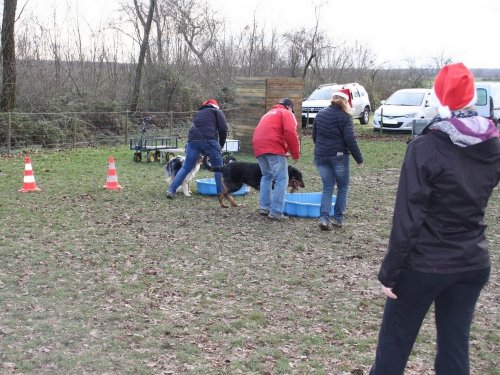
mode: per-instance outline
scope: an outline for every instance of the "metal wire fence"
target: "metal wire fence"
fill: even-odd
[[[129,144],[130,138],[140,136],[142,119],[146,117],[151,117],[147,131],[147,136],[185,136],[191,124],[192,118],[195,112],[134,112],[124,111],[122,112],[70,112],[48,113],[0,113],[0,153],[9,153],[13,151],[28,148],[42,148],[51,149],[85,147],[90,147],[100,145],[110,145]],[[230,120],[229,111],[225,110],[226,115]]]

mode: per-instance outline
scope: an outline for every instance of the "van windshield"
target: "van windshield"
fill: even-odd
[[[421,106],[425,95],[425,93],[398,91],[391,95],[385,104],[388,105],[413,106]]]

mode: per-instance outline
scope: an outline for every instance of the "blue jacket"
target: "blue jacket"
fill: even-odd
[[[190,129],[188,135],[188,142],[195,141],[218,140],[221,148],[225,145],[228,129],[224,112],[210,105],[206,105],[199,108],[193,119],[193,125]]]
[[[358,164],[363,163],[363,157],[357,143],[355,136],[352,116],[346,113],[339,106],[330,105],[319,112],[314,121],[313,126],[312,139],[315,144],[314,153],[314,157],[335,156],[339,152],[346,154],[351,153]]]

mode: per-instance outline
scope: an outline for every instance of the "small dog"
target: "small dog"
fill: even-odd
[[[208,171],[215,172],[222,172],[222,177],[223,191],[218,197],[221,207],[227,208],[228,207],[224,202],[225,197],[233,207],[238,206],[234,198],[231,194],[237,191],[245,184],[259,191],[262,174],[259,164],[257,163],[242,162],[236,161],[229,163],[221,167],[214,167],[209,164],[207,158],[203,157],[203,164]],[[302,174],[298,169],[292,166],[288,166],[288,173],[289,177],[288,186],[291,193],[297,191],[299,187],[304,188],[305,186],[303,181]]]
[[[178,172],[182,167],[186,157],[181,156],[177,156],[169,161],[165,167],[166,183],[170,185]],[[182,191],[185,196],[191,196],[191,192],[189,188],[189,184],[193,179],[198,172],[201,166],[202,162],[202,156],[200,155],[197,159],[195,165],[185,178],[181,185],[178,187],[176,192]]]

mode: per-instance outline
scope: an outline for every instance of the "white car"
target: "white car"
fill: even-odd
[[[306,100],[302,102],[302,127],[306,127],[314,122],[314,119],[319,111],[330,105],[333,92],[343,89],[350,89],[352,100],[352,105],[354,110],[353,117],[359,119],[361,124],[367,124],[369,120],[369,116],[371,109],[368,94],[363,86],[356,83],[338,84],[332,83],[320,85],[316,90],[315,89]]]
[[[402,89],[395,92],[386,100],[381,102],[383,104],[374,112],[373,125],[374,131],[380,130],[381,126],[383,131],[405,131],[412,132],[413,120],[424,119],[432,119],[437,113],[436,107],[431,107],[429,101],[432,89],[413,88],[411,89]]]

